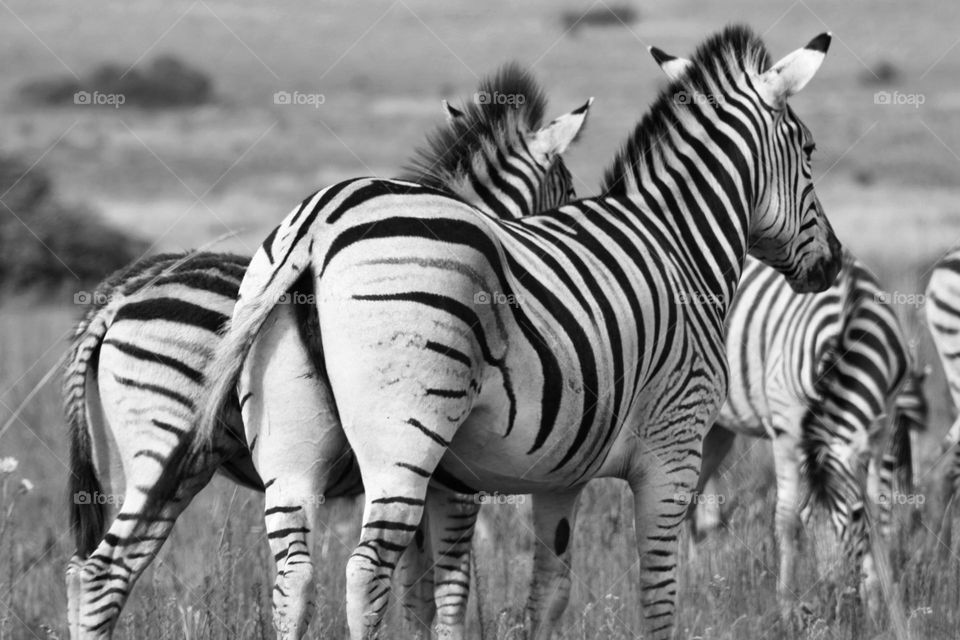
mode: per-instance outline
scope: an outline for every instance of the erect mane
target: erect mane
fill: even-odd
[[[540,129],[545,112],[546,100],[544,93],[531,74],[515,63],[504,64],[494,75],[485,77],[480,83],[476,94],[462,109],[463,115],[429,133],[426,145],[418,149],[413,157],[404,168],[402,178],[430,187],[449,190],[452,184],[466,176],[478,152],[504,150],[516,144],[520,134]],[[485,95],[492,99],[482,103],[476,97]],[[496,96],[502,96],[503,100],[492,100]]]
[[[642,118],[605,173],[601,186],[601,193],[605,195],[624,195],[631,170],[644,158],[659,152],[658,143],[678,122],[679,115],[684,110],[694,108],[691,100],[685,103],[677,99],[680,93],[714,95],[725,78],[736,78],[744,72],[761,73],[770,65],[768,52],[760,37],[745,25],[730,25],[699,45],[691,59],[692,63],[684,75],[663,88],[650,109]]]

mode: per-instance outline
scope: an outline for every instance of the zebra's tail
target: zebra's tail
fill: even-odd
[[[78,554],[85,559],[95,549],[104,535],[106,520],[106,507],[98,497],[102,490],[94,458],[93,437],[90,427],[86,393],[88,375],[97,358],[103,338],[110,325],[109,309],[99,305],[87,315],[77,328],[65,367],[63,386],[65,402],[65,415],[70,435],[70,472],[68,484],[70,522]]]
[[[312,244],[308,236],[294,246],[285,260],[281,263],[261,272],[265,277],[258,279],[255,269],[266,262],[266,254],[262,248],[255,257],[241,287],[241,296],[232,318],[207,369],[208,373],[200,407],[198,426],[188,457],[194,459],[202,456],[211,450],[223,412],[235,389],[244,362],[268,316],[300,278],[311,267],[310,256]]]

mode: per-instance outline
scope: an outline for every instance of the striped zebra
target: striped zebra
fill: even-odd
[[[245,441],[237,397],[232,397],[215,436],[215,445],[191,476],[166,467],[196,425],[194,409],[220,328],[232,312],[248,258],[223,254],[156,255],[106,279],[93,295],[94,304],[76,330],[64,383],[66,413],[71,432],[71,519],[77,550],[67,571],[69,621],[72,638],[109,638],[132,586],[162,546],[182,510],[218,469],[247,488],[265,490]],[[532,77],[515,65],[505,65],[499,73],[483,81],[478,89],[524,97],[522,108],[484,104],[459,111],[444,103],[449,124],[435,132],[407,169],[410,179],[443,188],[490,215],[515,218],[532,213],[534,207],[552,207],[574,198],[572,177],[558,154],[577,134],[586,119],[588,105],[540,130],[546,100]],[[411,616],[430,620],[434,598],[423,598],[417,589],[433,589],[425,560],[410,556],[411,570],[407,572]],[[111,486],[108,430],[127,481],[122,507],[108,530],[104,486]],[[314,344],[316,317],[312,306],[294,302],[284,308],[294,318],[309,352],[322,367],[319,346]],[[344,474],[325,489],[325,497],[355,496],[363,492],[358,471],[348,452],[336,469]],[[531,144],[555,145],[548,159],[531,153]],[[171,491],[166,493],[156,485],[162,474]]]
[[[280,381],[255,350],[274,339],[266,324],[280,308],[275,303],[294,284],[307,276],[315,291],[330,403],[358,460],[366,492],[361,538],[347,565],[347,618],[352,638],[378,637],[389,598],[391,576],[401,551],[413,540],[425,510],[431,527],[442,514],[427,496],[429,483],[461,493],[531,493],[537,545],[528,611],[530,637],[548,638],[569,598],[571,545],[578,495],[591,477],[627,478],[634,493],[642,602],[648,638],[670,638],[675,616],[677,534],[699,473],[701,441],[726,396],[723,321],[748,250],[783,273],[799,292],[828,288],[840,268],[840,247],[815,195],[810,168],[811,135],[785,101],[809,82],[823,61],[831,37],[825,33],[770,67],[764,43],[746,27],[734,26],[712,36],[686,64],[656,52],[664,67],[682,70],[635,129],[605,175],[602,195],[514,222],[494,220],[433,189],[407,182],[363,179],[345,181],[315,194],[289,215],[258,250],[245,277],[229,330],[218,348],[194,453],[205,451],[223,403],[238,382],[254,394],[275,393],[292,406],[310,396],[312,385],[287,374]],[[258,446],[308,459],[315,477],[330,466],[330,452],[300,450],[325,438],[315,424],[299,421],[272,422],[259,432]],[[274,508],[299,514],[311,492],[294,464],[276,470]],[[679,305],[678,290],[715,301],[713,305]]]
[[[937,352],[942,364],[946,380],[955,411],[960,407],[960,249],[954,249],[941,258],[934,266],[926,291],[925,318]],[[943,451],[952,455],[943,481],[944,497],[949,501],[960,489],[960,426],[960,414],[952,424],[943,442]]]
[[[727,317],[726,345],[730,374],[728,399],[704,443],[704,455],[698,490],[705,496],[716,495],[713,476],[739,434],[771,439],[777,480],[776,529],[780,550],[778,593],[785,616],[793,615],[798,602],[795,574],[802,515],[813,501],[825,504],[848,559],[863,570],[869,603],[879,607],[879,582],[869,544],[866,479],[868,465],[891,435],[882,419],[891,409],[898,419],[926,420],[915,408],[907,413],[899,411],[918,389],[905,381],[911,377],[910,356],[906,339],[892,307],[883,302],[883,290],[874,275],[847,251],[837,281],[826,291],[813,295],[797,295],[779,273],[757,261],[748,260]],[[891,479],[896,460],[885,456],[883,478]],[[890,506],[890,488],[886,488],[884,504]]]

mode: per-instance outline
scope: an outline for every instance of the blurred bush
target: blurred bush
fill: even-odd
[[[64,285],[76,286],[91,284],[142,255],[147,248],[147,243],[109,225],[86,207],[66,205],[53,197],[50,179],[43,171],[15,158],[0,156],[0,208],[0,286],[5,290],[48,290]]]
[[[859,77],[860,84],[868,86],[887,85],[892,84],[900,79],[901,74],[897,66],[892,62],[885,60],[881,60],[870,67],[860,72]]]
[[[77,93],[123,95],[125,104],[150,109],[193,106],[211,102],[214,96],[212,79],[204,72],[192,67],[177,57],[167,55],[156,58],[151,64],[144,67],[129,68],[113,63],[102,64],[87,75],[78,80],[71,76],[65,76],[32,81],[20,87],[20,97],[29,103],[54,106],[77,104],[85,104],[76,100]]]
[[[578,29],[596,27],[616,27],[631,24],[639,20],[639,15],[636,9],[629,4],[601,3],[601,6],[595,6],[584,12],[573,10],[564,11],[561,15],[561,23],[565,30],[575,34]]]

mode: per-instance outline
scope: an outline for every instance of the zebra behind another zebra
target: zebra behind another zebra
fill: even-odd
[[[878,611],[880,603],[879,581],[870,549],[866,488],[867,463],[879,461],[882,445],[888,445],[880,475],[889,484],[904,456],[891,445],[893,435],[881,419],[891,410],[898,429],[905,427],[904,420],[925,423],[925,406],[916,405],[914,394],[921,392],[912,376],[908,344],[893,309],[881,299],[883,291],[874,275],[849,253],[845,253],[843,267],[834,285],[815,295],[797,295],[776,271],[749,259],[727,318],[727,353],[730,370],[729,397],[704,444],[704,458],[698,490],[709,496],[716,491],[712,477],[730,449],[737,433],[772,440],[777,482],[776,528],[780,549],[779,596],[784,615],[792,615],[797,604],[795,573],[802,514],[812,501],[826,505],[834,527],[853,566],[863,567],[870,609]],[[882,509],[881,523],[889,521],[890,485]]]
[[[109,638],[133,584],[162,546],[177,517],[218,469],[246,487],[264,490],[243,436],[236,396],[232,394],[217,431],[213,449],[188,476],[167,468],[196,425],[195,407],[220,328],[231,314],[248,259],[224,254],[160,255],[138,263],[106,280],[94,294],[94,305],[76,329],[64,383],[67,418],[71,433],[71,519],[77,550],[68,567],[68,618],[72,638]],[[490,214],[511,218],[533,213],[533,207],[559,205],[574,197],[572,177],[556,153],[546,163],[530,156],[526,143],[537,136],[565,146],[575,137],[587,114],[586,106],[557,126],[537,132],[545,106],[543,94],[531,78],[516,65],[505,65],[499,73],[483,82],[478,89],[525,96],[523,109],[488,104],[461,112],[446,106],[448,123],[414,159],[408,171],[411,177],[446,189]],[[105,534],[107,512],[100,498],[110,484],[108,430],[114,441],[127,483],[123,505]],[[336,468],[344,473],[335,486],[324,487],[324,498],[359,495],[363,485],[349,453]],[[412,617],[420,620],[432,618],[433,597],[425,598],[418,589],[431,587],[430,575],[408,573]],[[317,323],[311,306],[284,305],[299,327]],[[322,364],[318,350],[306,333],[302,347]],[[170,491],[156,487],[161,473]],[[425,565],[413,557],[411,570]]]
[[[425,509],[433,523],[436,505],[427,499],[429,481],[459,492],[533,493],[536,580],[528,602],[531,638],[548,638],[569,598],[571,543],[578,495],[592,477],[627,478],[634,493],[645,637],[670,638],[675,616],[677,534],[699,473],[701,442],[727,392],[723,322],[748,250],[783,272],[798,292],[827,289],[840,269],[840,247],[816,198],[810,170],[811,136],[785,101],[810,81],[822,62],[831,37],[825,33],[770,67],[762,41],[745,27],[730,27],[706,41],[641,121],[605,175],[603,195],[515,222],[494,221],[437,192],[404,182],[360,179],[343,182],[322,191],[290,215],[264,243],[246,273],[229,331],[218,348],[195,452],[205,451],[223,403],[243,372],[246,387],[259,389],[275,383],[249,355],[282,294],[306,273],[315,283],[326,374],[343,428],[357,458],[367,491],[361,539],[347,565],[347,619],[353,639],[379,636],[396,559],[412,540]],[[318,435],[315,427],[302,421],[261,431],[258,445],[292,453]],[[278,492],[274,504],[291,512],[302,508],[302,498]],[[717,301],[716,305],[679,305],[675,291]],[[296,469],[278,469],[277,485],[299,480]],[[288,397],[310,397],[310,383],[298,395],[286,378]],[[489,305],[491,291],[507,303]]]
[[[960,407],[960,249],[954,249],[941,258],[934,266],[926,291],[925,318],[942,365],[955,413]],[[948,501],[960,491],[960,415],[956,416],[943,442],[944,452],[949,453],[950,458],[943,481],[943,497]]]

